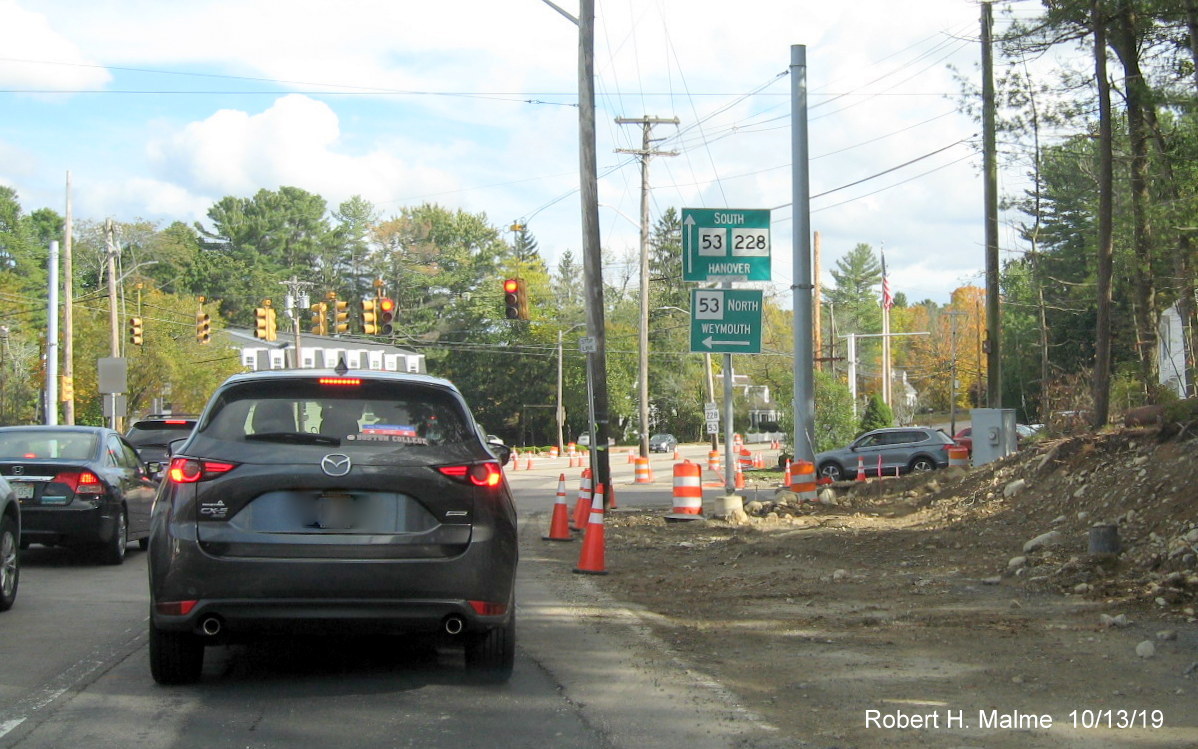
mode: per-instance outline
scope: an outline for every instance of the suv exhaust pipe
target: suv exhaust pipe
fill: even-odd
[[[460,634],[463,630],[465,625],[464,621],[459,615],[449,615],[444,621],[444,631],[451,636]]]
[[[200,628],[202,633],[207,636],[214,637],[222,630],[222,622],[220,618],[216,616],[210,616],[201,621]]]

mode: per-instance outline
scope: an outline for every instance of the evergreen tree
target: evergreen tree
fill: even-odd
[[[893,426],[894,418],[890,406],[883,401],[880,393],[872,393],[860,421],[860,434],[877,429]]]

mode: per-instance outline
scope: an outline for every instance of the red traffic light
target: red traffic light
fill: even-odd
[[[518,279],[506,279],[503,284],[504,293],[514,293],[518,291],[519,287],[519,283]]]
[[[395,316],[396,306],[396,302],[390,298],[379,298],[378,306],[379,310],[378,321],[379,333],[386,336],[392,335],[395,328],[393,321]]]

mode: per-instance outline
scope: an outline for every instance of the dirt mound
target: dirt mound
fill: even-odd
[[[788,491],[759,490],[737,519],[668,523],[663,512],[617,510],[606,517],[609,575],[595,579],[617,599],[635,603],[669,646],[716,677],[788,735],[818,746],[956,746],[978,742],[997,747],[1059,746],[1064,735],[1059,729],[1030,733],[993,731],[881,733],[863,727],[865,713],[906,699],[953,709],[1038,707],[1063,722],[1078,705],[1125,701],[1167,713],[1169,731],[1091,732],[1086,739],[1110,745],[1139,741],[1162,746],[1198,745],[1198,718],[1191,717],[1198,648],[1198,441],[1152,428],[1073,437],[1027,445],[1015,455],[982,467],[836,485],[816,502],[804,502]],[[1090,535],[1096,524],[1118,533],[1119,554],[1090,554]],[[543,552],[569,563],[573,551],[555,548]]]

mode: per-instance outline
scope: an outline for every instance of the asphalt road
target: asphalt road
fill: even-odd
[[[794,745],[740,706],[723,687],[691,669],[651,635],[639,614],[603,597],[591,578],[548,565],[539,553],[561,473],[569,477],[568,501],[573,507],[580,471],[560,458],[507,468],[521,515],[521,563],[517,593],[518,649],[514,674],[508,685],[484,686],[469,680],[456,650],[413,647],[386,638],[340,641],[296,639],[267,645],[209,648],[200,684],[166,688],[151,681],[146,645],[147,605],[145,555],[131,546],[125,565],[109,568],[59,550],[34,547],[26,551],[17,605],[0,616],[0,748],[53,749],[70,746],[181,749],[223,747],[604,747],[768,747]],[[623,451],[611,460],[619,506],[671,509],[672,455],[654,456],[655,484],[635,485]],[[706,458],[705,446],[684,447],[684,456]]]

